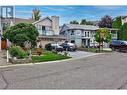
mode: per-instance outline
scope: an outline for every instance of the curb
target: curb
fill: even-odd
[[[75,58],[73,58],[62,60],[51,61],[45,62],[40,62],[34,63],[20,64],[16,64],[3,66],[0,66],[0,68],[7,68],[12,67],[25,66],[29,66],[41,64],[47,64],[54,63],[65,62],[79,59],[86,58],[93,56],[100,55],[101,54],[105,54],[103,53],[99,53],[95,54],[87,56]]]

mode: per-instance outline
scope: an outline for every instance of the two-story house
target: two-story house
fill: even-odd
[[[64,42],[66,38],[64,36],[60,35],[59,34],[59,17],[57,16],[53,16],[49,17],[42,18],[40,19],[41,20],[35,21],[32,19],[15,18],[14,18],[10,20],[3,20],[4,23],[11,24],[16,25],[14,24],[23,23],[32,23],[37,29],[39,33],[39,35],[37,39],[37,46],[38,48],[40,44],[44,49],[45,45],[45,44],[50,43],[60,43]]]
[[[69,42],[75,43],[78,47],[83,46],[88,47],[92,47],[97,45],[99,44],[95,41],[95,37],[94,37],[96,32],[99,28],[98,26],[90,25],[85,25],[71,24],[64,24],[61,29],[60,31],[60,35],[64,35]],[[108,28],[108,29],[112,35],[113,40],[114,39],[117,39],[117,29]],[[107,47],[108,47],[108,44],[104,43],[104,46]]]

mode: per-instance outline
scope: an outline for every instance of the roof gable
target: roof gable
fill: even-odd
[[[38,23],[47,19],[48,20],[52,22],[52,21],[49,17],[45,17],[45,18],[39,20],[32,23],[34,24]]]

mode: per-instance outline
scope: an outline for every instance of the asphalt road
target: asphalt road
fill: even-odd
[[[104,54],[93,56],[94,57],[84,58],[80,59],[71,61],[57,63],[43,64],[34,65],[26,66],[22,66],[6,68],[0,69],[0,88],[3,89],[126,89],[127,87],[127,53],[106,53],[108,54]]]

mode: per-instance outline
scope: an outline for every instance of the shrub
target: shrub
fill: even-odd
[[[9,52],[12,57],[22,58],[26,58],[27,57],[27,53],[19,46],[13,46],[9,48]]]
[[[35,26],[31,24],[27,23],[21,23],[17,24],[13,26],[12,26],[6,30],[3,34],[3,36],[5,39],[9,39],[10,42],[20,46],[23,47],[24,47],[24,42],[26,41],[30,41],[32,45],[32,47],[36,46],[36,39],[39,34]]]

